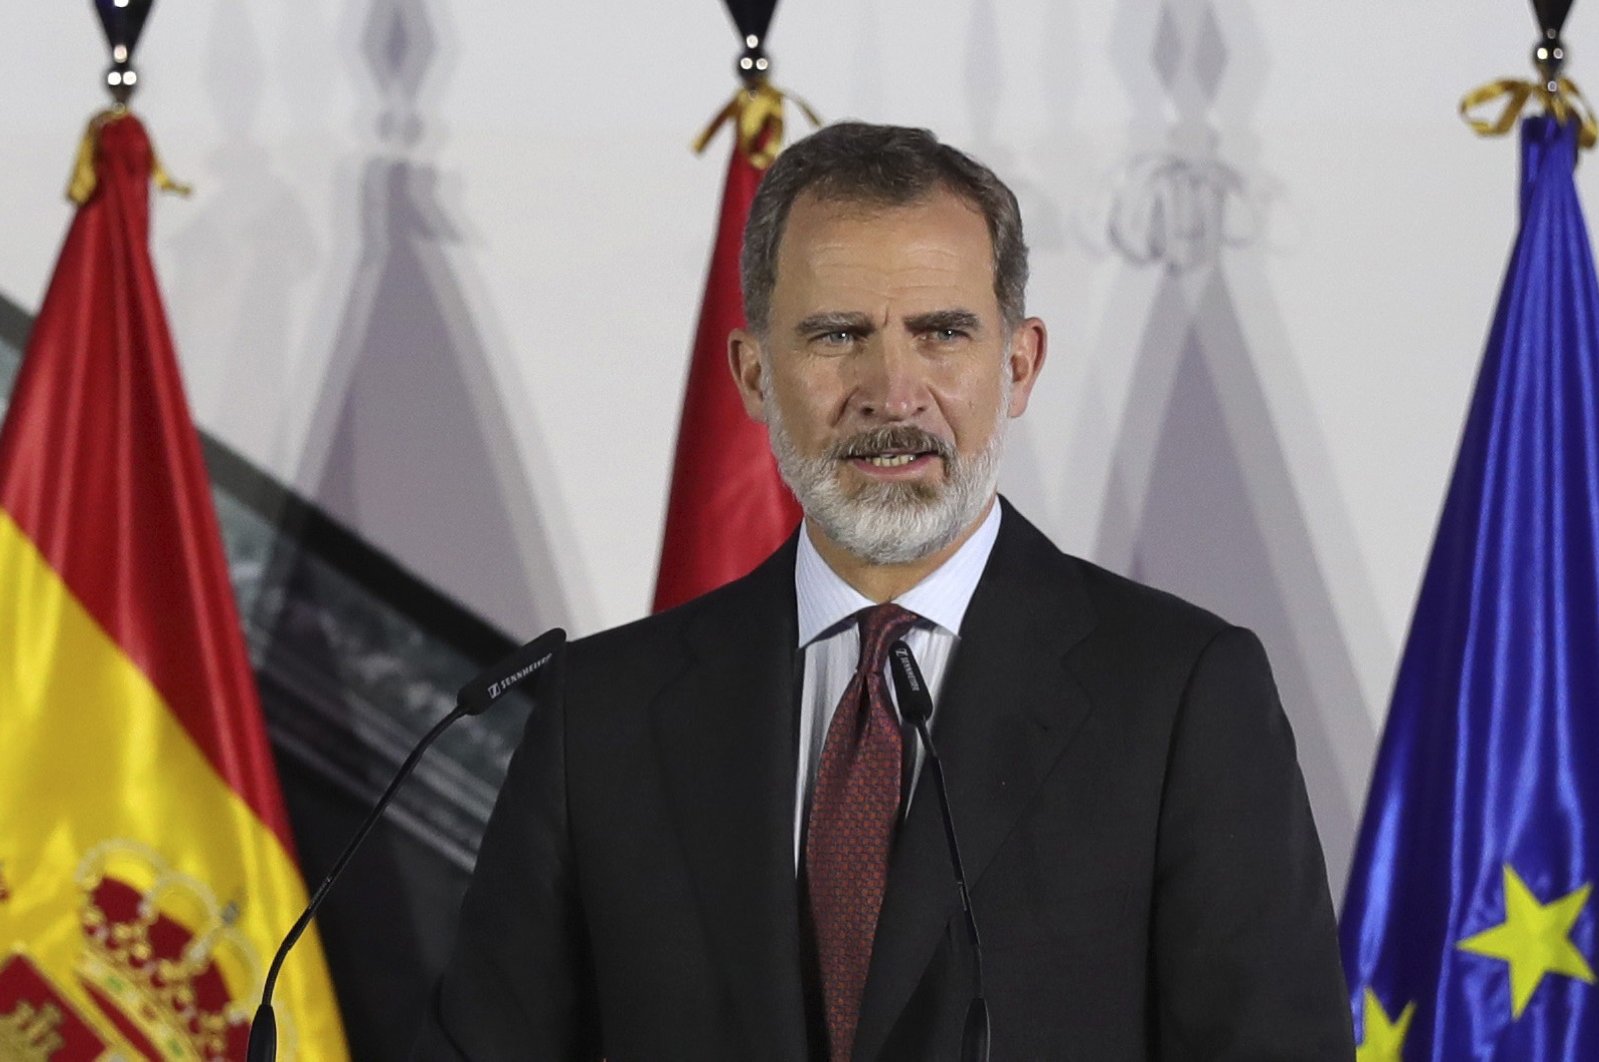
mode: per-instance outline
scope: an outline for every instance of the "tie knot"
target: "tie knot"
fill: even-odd
[[[860,668],[864,674],[873,674],[882,671],[888,651],[893,642],[902,637],[913,627],[920,618],[917,614],[892,603],[885,603],[860,611],[859,616],[861,639]]]

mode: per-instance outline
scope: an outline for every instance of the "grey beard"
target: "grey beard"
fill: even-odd
[[[1010,382],[1007,375],[993,433],[981,453],[964,459],[951,444],[918,428],[903,424],[860,433],[833,445],[820,456],[809,457],[801,453],[773,401],[767,404],[767,422],[771,448],[784,481],[795,494],[808,518],[814,520],[829,539],[861,559],[874,564],[902,564],[920,560],[948,546],[980,517],[996,489],[1007,429]],[[851,457],[896,448],[935,452],[944,462],[944,483],[938,486],[913,483],[868,483],[851,494],[842,486],[840,463]],[[769,375],[763,368],[763,391],[770,397]]]

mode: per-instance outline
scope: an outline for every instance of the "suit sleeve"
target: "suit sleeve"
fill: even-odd
[[[1323,859],[1289,728],[1259,639],[1244,629],[1222,630],[1200,653],[1176,718],[1161,807],[1154,902],[1153,954],[1159,1054],[1162,1059],[1239,1059],[1350,1060],[1354,1050],[1337,945],[1336,925]]]
[[[436,990],[413,1054],[414,1062],[521,1062],[525,1059],[592,1061],[600,1055],[591,959],[577,890],[566,798],[564,664],[537,699],[490,818],[461,913],[453,955]]]

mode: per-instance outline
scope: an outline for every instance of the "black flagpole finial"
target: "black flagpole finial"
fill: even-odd
[[[1567,53],[1562,40],[1557,34],[1550,35],[1546,30],[1545,36],[1535,44],[1532,53],[1533,62],[1539,71],[1546,88],[1551,92],[1557,91]]]
[[[1532,4],[1541,29],[1545,37],[1552,40],[1559,37],[1574,0],[1532,0]]]
[[[106,74],[107,88],[118,103],[125,104],[137,87],[138,75],[132,64],[132,58],[154,0],[94,0],[95,8],[106,36],[111,62]]]
[[[770,71],[770,61],[765,53],[762,39],[754,34],[747,34],[744,39],[745,48],[737,63],[737,72],[747,86],[753,87],[756,83],[767,78]]]
[[[1551,92],[1557,92],[1566,57],[1566,50],[1560,33],[1574,0],[1531,0],[1542,33],[1533,48],[1532,59],[1542,77],[1546,89]]]
[[[723,0],[739,33],[743,37],[754,36],[763,42],[767,36],[776,6],[778,0]]]
[[[737,75],[750,87],[769,77],[770,61],[765,51],[765,41],[778,0],[725,0],[726,7],[743,41],[744,49],[737,62]]]

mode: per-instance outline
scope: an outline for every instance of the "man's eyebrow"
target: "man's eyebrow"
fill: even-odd
[[[803,318],[795,325],[795,332],[800,335],[819,335],[834,332],[848,332],[858,334],[869,334],[875,327],[870,317],[865,313],[841,311],[830,311],[813,314]]]
[[[959,308],[952,308],[926,312],[909,316],[904,321],[905,327],[913,333],[922,333],[949,330],[972,332],[979,330],[981,326],[981,319],[975,312]]]

